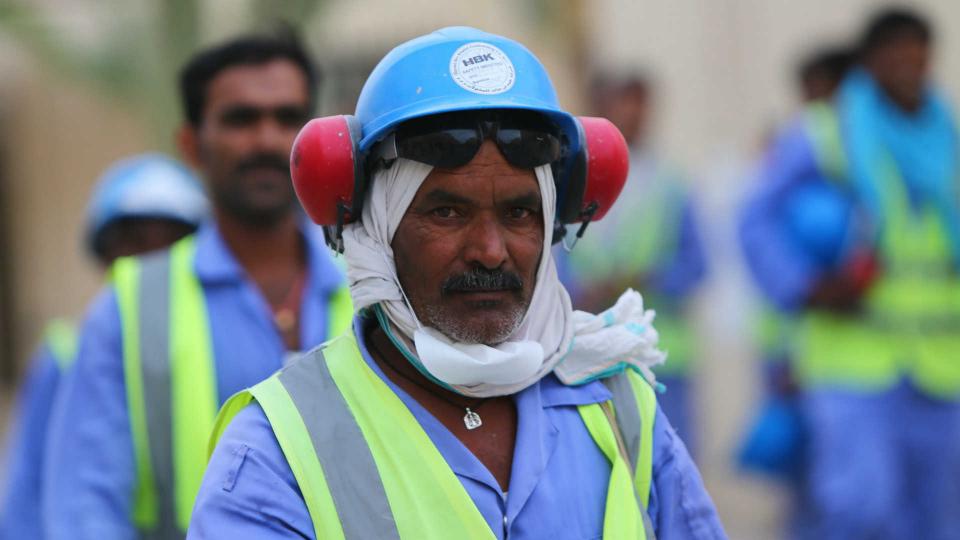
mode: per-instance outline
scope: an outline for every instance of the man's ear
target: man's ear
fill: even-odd
[[[200,168],[200,157],[199,138],[197,128],[189,124],[183,124],[177,131],[175,136],[178,149],[183,160],[188,164],[194,168]]]

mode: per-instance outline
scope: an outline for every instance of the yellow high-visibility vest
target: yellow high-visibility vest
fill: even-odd
[[[206,445],[213,428],[219,402],[208,313],[202,286],[193,270],[195,243],[193,235],[174,243],[171,249],[138,258],[120,258],[111,270],[121,320],[125,385],[137,475],[132,521],[146,538],[182,538],[187,529],[192,508],[207,462]],[[352,318],[352,307],[348,289],[343,287],[331,296],[328,305],[328,336],[339,334],[349,328]]]
[[[955,399],[960,392],[960,279],[952,259],[950,245],[942,215],[930,201],[918,208],[912,208],[904,181],[892,159],[887,156],[877,180],[883,212],[883,223],[879,236],[880,276],[865,296],[863,314],[851,315],[812,310],[803,316],[797,339],[797,370],[801,381],[808,385],[829,384],[872,390],[890,387],[902,376],[910,377],[918,387],[933,396]],[[835,111],[822,105],[811,118],[818,127],[811,130],[817,153],[833,157],[823,163],[834,163],[832,176],[844,181],[845,163]]]
[[[491,539],[496,537],[451,468],[404,403],[364,361],[353,333],[347,333],[308,353],[267,380],[231,398],[219,413],[210,451],[233,417],[254,399],[262,407],[304,497],[318,539]],[[652,471],[652,440],[657,398],[648,384],[630,370],[605,380],[614,397],[611,402],[578,406],[584,425],[612,465],[604,519],[604,539],[654,539],[653,530],[647,513]]]

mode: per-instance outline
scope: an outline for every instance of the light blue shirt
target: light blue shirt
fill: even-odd
[[[124,381],[120,320],[114,291],[109,287],[94,301],[83,326],[76,363],[70,375],[63,382],[63,389],[55,407],[45,474],[44,509],[49,539],[125,539],[137,537],[130,519],[136,476]],[[226,246],[215,226],[208,222],[197,232],[195,271],[201,283],[208,310],[220,404],[236,392],[265,379],[282,366],[287,350],[273,322],[270,307]],[[327,305],[330,296],[343,281],[316,229],[305,224],[301,230],[307,246],[308,274],[301,306],[300,338],[304,348],[311,348],[326,339]]]
[[[552,374],[515,395],[518,422],[509,493],[505,495],[487,468],[451,433],[411,397],[385,377],[362,343],[362,319],[355,326],[364,360],[404,402],[450,466],[498,539],[564,539],[601,538],[610,465],[584,426],[576,406],[610,400],[610,393],[599,381],[576,387],[563,386]],[[254,403],[239,413],[225,431],[211,459],[195,507],[188,539],[210,538],[315,538],[311,518],[295,479],[261,408]],[[654,428],[654,467],[649,510],[659,540],[726,537],[696,468],[663,414],[658,411]]]
[[[808,129],[802,118],[797,118],[779,134],[764,157],[756,183],[740,210],[738,229],[739,240],[749,269],[758,288],[773,305],[783,311],[794,311],[805,307],[805,301],[823,272],[814,259],[792,240],[786,231],[783,207],[792,190],[806,182],[820,181],[823,177]]]
[[[0,540],[34,538],[42,538],[42,521],[40,509],[42,480],[41,474],[50,416],[55,394],[62,377],[59,366],[49,346],[45,343],[32,360],[17,401],[14,427],[8,448],[9,454],[6,471],[7,477],[5,486],[0,487]]]

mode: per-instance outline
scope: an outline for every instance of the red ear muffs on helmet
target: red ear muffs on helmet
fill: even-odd
[[[614,124],[605,118],[591,117],[578,117],[584,136],[584,151],[587,164],[583,182],[584,186],[580,204],[580,211],[576,221],[581,221],[587,216],[592,222],[602,219],[610,209],[623,189],[629,169],[628,147],[622,134]]]
[[[358,150],[361,133],[359,122],[352,116],[341,115],[314,119],[306,124],[295,139],[291,155],[291,175],[296,193],[308,215],[319,225],[336,227],[331,231],[327,228],[327,241],[336,249],[341,249],[340,236],[343,225],[359,218],[366,182],[363,159]],[[580,143],[578,152],[554,169],[558,184],[557,217],[558,234],[553,238],[556,243],[562,236],[563,224],[582,223],[577,235],[581,236],[588,223],[602,218],[617,199],[626,180],[629,162],[626,142],[617,128],[605,118],[578,117]]]
[[[295,191],[309,217],[319,225],[336,227],[332,235],[327,234],[327,241],[335,248],[342,251],[339,241],[343,224],[355,220],[361,208],[363,190],[365,182],[362,165],[363,160],[359,158],[357,144],[361,136],[361,127],[355,116],[339,115],[313,119],[306,124],[298,134],[293,144],[290,161],[290,171]]]
[[[561,187],[558,194],[558,204],[554,243],[559,242],[565,234],[565,225],[582,223],[576,234],[577,239],[582,236],[589,222],[602,219],[617,199],[625,184],[629,168],[628,147],[622,134],[614,124],[605,118],[593,117],[576,117],[580,130],[581,148],[568,170],[566,178],[561,178]]]

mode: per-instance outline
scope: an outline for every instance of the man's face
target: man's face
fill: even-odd
[[[422,184],[398,227],[392,243],[399,280],[421,322],[440,331],[455,341],[493,345],[506,341],[520,324],[531,300],[539,261],[543,251],[544,233],[541,196],[534,171],[512,167],[489,139],[469,164],[454,170],[434,169]]]
[[[192,147],[185,152],[207,179],[215,209],[248,223],[270,224],[289,214],[295,207],[296,200],[289,174],[289,155],[296,135],[309,116],[309,98],[306,77],[298,65],[288,60],[279,59],[258,65],[242,65],[225,69],[208,83],[201,125],[190,128]]]
[[[102,254],[99,260],[105,268],[110,266],[118,257],[140,255],[167,247],[195,230],[195,227],[176,220],[157,218],[124,218],[115,221],[107,226],[101,233],[102,237]]]
[[[607,118],[617,126],[630,146],[642,146],[646,140],[650,121],[649,95],[646,91],[633,88],[623,88],[611,92],[606,102],[601,105],[601,115]]]
[[[931,53],[931,49],[928,41],[909,35],[905,35],[879,47],[870,54],[867,63],[868,68],[881,87],[896,104],[909,111],[916,110],[922,102],[923,91],[928,75]]]
[[[819,70],[812,73],[803,79],[802,84],[802,99],[806,103],[823,100],[829,100],[834,94],[840,83],[840,81],[825,70]]]

